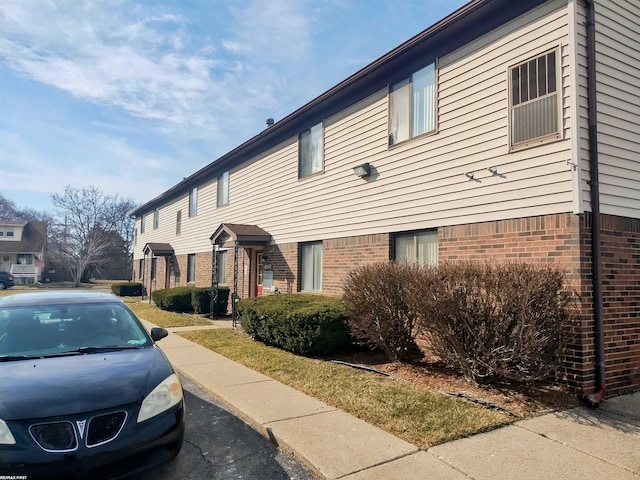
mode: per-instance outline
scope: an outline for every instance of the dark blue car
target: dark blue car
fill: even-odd
[[[155,342],[168,334],[165,329],[153,328],[150,336],[126,304],[113,295],[98,293],[55,292],[14,294],[0,298],[0,476],[25,476],[29,478],[119,478],[174,458],[180,450],[184,434],[184,404],[182,387],[175,371]]]

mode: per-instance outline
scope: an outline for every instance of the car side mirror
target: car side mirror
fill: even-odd
[[[166,329],[158,327],[153,327],[151,330],[151,338],[156,342],[168,336],[168,332]]]

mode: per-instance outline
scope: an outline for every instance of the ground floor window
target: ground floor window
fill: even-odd
[[[138,277],[139,279],[143,279],[144,277],[144,271],[145,267],[144,263],[144,259],[139,259],[139,266]]]
[[[196,255],[194,254],[189,254],[188,256],[187,269],[187,282],[195,282]]]
[[[394,260],[401,261],[416,262],[422,265],[437,265],[438,261],[438,235],[437,230],[428,230],[408,233],[396,234],[394,237]]]
[[[227,257],[228,253],[225,249],[217,252],[217,282],[224,285],[227,284],[227,273],[226,275],[227,267]]]
[[[306,243],[301,245],[301,269],[300,273],[301,283],[301,290],[306,291],[322,291],[322,275],[323,253],[323,246],[322,242],[314,242],[312,243]]]

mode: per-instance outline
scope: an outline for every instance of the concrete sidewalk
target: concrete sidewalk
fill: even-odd
[[[174,334],[157,343],[181,373],[207,390],[227,408],[294,456],[323,479],[365,480],[428,479],[474,479],[478,480],[523,479],[531,480],[600,478],[622,480],[640,480],[640,393],[619,397],[603,402],[599,409],[576,408],[566,412],[550,414],[531,420],[521,421],[509,426],[421,451],[415,446],[341,411]],[[229,328],[229,322],[221,321],[208,328]],[[169,331],[191,330],[193,326]]]

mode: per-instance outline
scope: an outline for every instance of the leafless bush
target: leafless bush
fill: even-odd
[[[499,378],[530,382],[554,376],[562,362],[562,356],[570,338],[572,329],[574,295],[565,287],[565,275],[560,268],[523,263],[460,262],[442,264],[437,267],[421,269],[407,286],[406,306],[420,318],[420,332],[428,339],[432,349],[445,363],[458,369],[479,383],[491,382]]]
[[[343,300],[348,318],[348,323],[352,336],[382,350],[391,361],[401,361],[406,358],[414,343],[416,332],[415,318],[405,299],[406,288],[413,282],[420,269],[417,265],[402,263],[380,263],[356,268],[346,278],[344,287]]]

